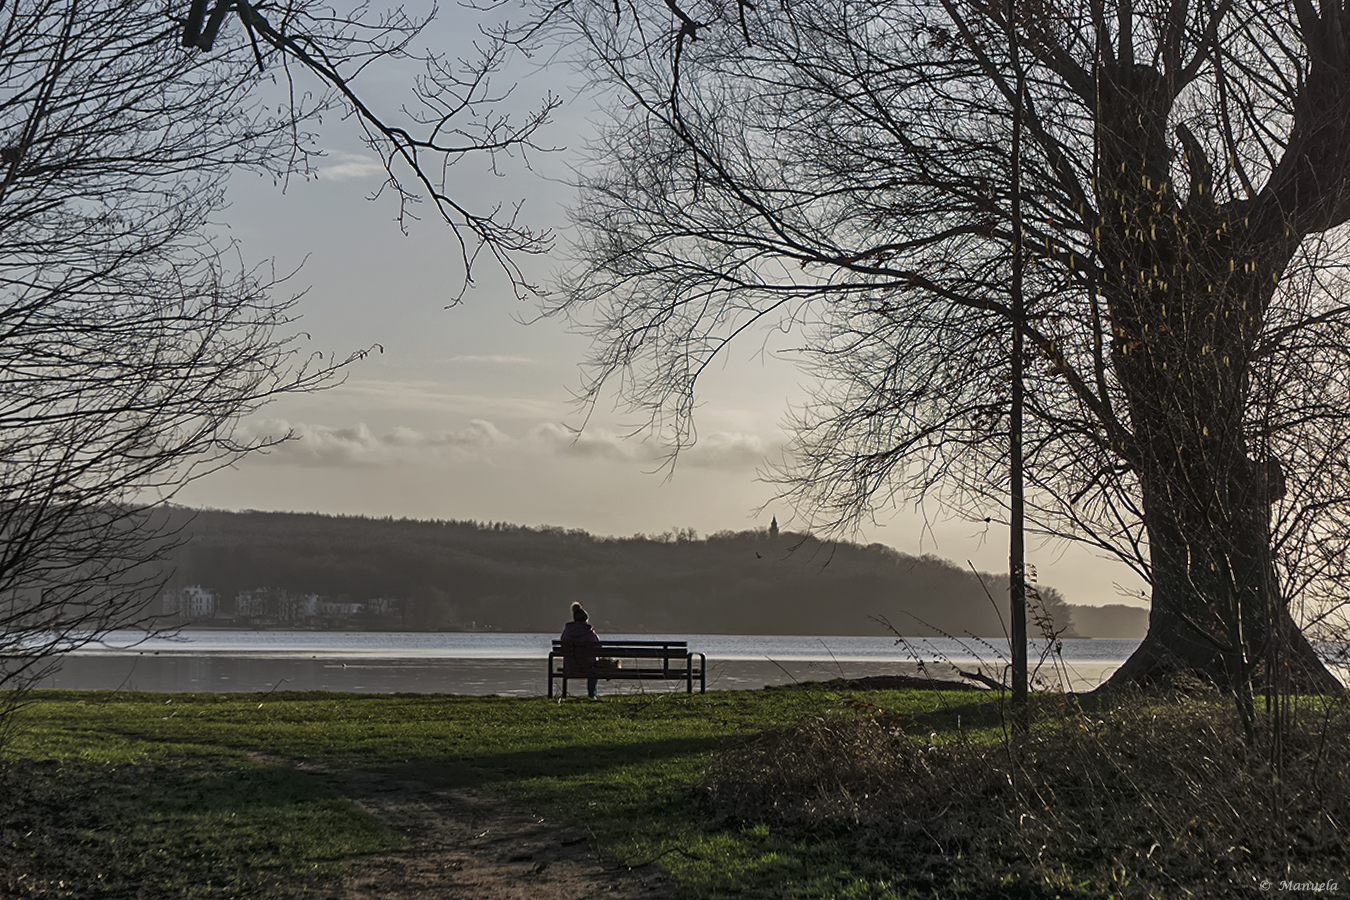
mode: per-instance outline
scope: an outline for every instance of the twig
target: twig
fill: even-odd
[[[282,678],[268,691],[263,694],[264,697],[269,695],[274,692],[283,684],[291,679],[286,678]]]
[[[1007,690],[1006,685],[985,675],[978,669],[974,672],[967,672],[958,668],[957,671],[960,676],[983,684],[992,689],[1003,691]]]

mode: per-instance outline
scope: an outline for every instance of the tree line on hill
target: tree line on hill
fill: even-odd
[[[915,557],[880,544],[826,543],[805,535],[759,530],[717,533],[701,539],[691,530],[619,538],[599,537],[580,530],[465,521],[394,520],[312,514],[173,509],[165,512],[182,543],[170,554],[169,590],[199,585],[217,594],[220,620],[241,619],[232,599],[266,589],[298,595],[320,595],[338,604],[374,603],[375,612],[347,624],[397,630],[555,631],[561,627],[574,600],[584,603],[600,633],[719,633],[1000,636],[1005,633],[1007,576],[978,573],[930,555]],[[1038,608],[1061,636],[1093,635],[1076,626],[1075,611],[1052,586],[1040,586]],[[1143,632],[1142,610],[1136,610],[1135,632]]]

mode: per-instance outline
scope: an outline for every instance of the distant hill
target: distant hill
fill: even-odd
[[[766,531],[721,532],[700,540],[690,532],[626,538],[597,537],[581,531],[491,523],[379,519],[306,514],[172,510],[167,514],[186,540],[172,555],[171,589],[200,584],[220,597],[219,613],[233,615],[233,597],[260,587],[357,604],[384,598],[362,627],[415,630],[559,631],[574,599],[584,603],[600,633],[890,634],[881,617],[906,635],[934,634],[1002,636],[1006,616],[1007,576],[979,575],[933,556],[914,557],[879,544],[823,543],[789,532],[771,537]],[[1053,588],[1043,587],[1044,605],[1058,628],[1072,626],[1070,608]]]

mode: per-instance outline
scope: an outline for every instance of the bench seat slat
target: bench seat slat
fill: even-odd
[[[591,676],[583,675],[567,675],[569,679],[581,680],[590,677],[595,677],[600,680],[621,679],[630,679],[651,680],[655,679],[670,680],[685,680],[685,670],[681,667],[679,670],[643,669],[632,669],[609,672],[598,672]],[[696,669],[693,674],[697,680],[698,674]]]
[[[564,641],[554,638],[548,661],[549,670],[548,697],[553,697],[553,681],[560,678],[563,683],[563,697],[567,695],[568,679],[630,680],[675,680],[685,682],[690,692],[696,679],[701,693],[706,691],[706,658],[704,654],[688,651],[688,641]],[[589,672],[576,670],[575,663],[584,659],[586,668],[590,668],[590,660],[598,658],[620,659],[639,663],[622,668],[597,668]]]
[[[675,651],[664,651],[647,648],[587,648],[579,651],[575,651],[570,655],[581,656],[616,657],[639,659],[685,659],[688,655],[688,651],[681,650]],[[567,655],[561,651],[558,655]]]
[[[597,648],[620,650],[624,649],[641,650],[671,650],[671,652],[680,652],[680,650],[688,650],[688,641],[553,641],[553,649],[559,650],[566,646],[593,646]]]

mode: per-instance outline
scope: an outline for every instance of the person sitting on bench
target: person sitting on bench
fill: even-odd
[[[588,614],[580,602],[574,602],[571,607],[572,613],[572,621],[566,623],[559,640],[582,643],[599,642],[600,638],[588,621]],[[588,674],[609,661],[596,659],[594,655],[580,652],[574,647],[571,658],[565,661],[565,666],[579,674]],[[597,678],[589,677],[587,681],[588,697],[597,698]]]

